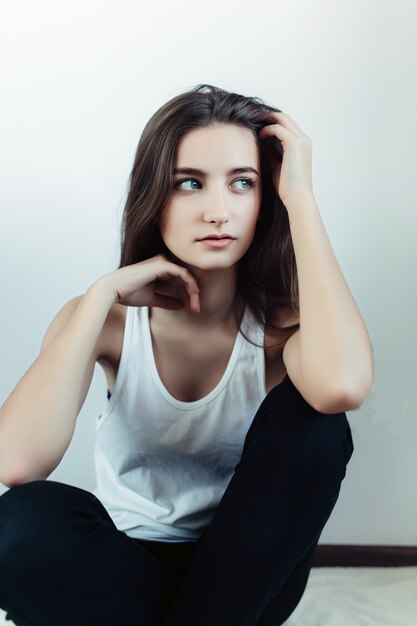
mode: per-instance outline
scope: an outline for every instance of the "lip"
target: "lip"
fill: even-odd
[[[235,240],[235,238],[228,237],[225,237],[221,238],[207,238],[199,240],[199,242],[209,247],[218,248],[223,248],[228,246],[232,244]]]
[[[217,234],[219,233],[212,233],[214,234],[210,234],[203,238],[198,239],[198,241],[204,241],[211,240],[209,241],[226,239],[232,240],[237,239],[231,235],[227,233]]]
[[[234,242],[236,238],[229,234],[225,233],[221,234],[213,233],[204,238],[198,239],[197,241],[206,245],[211,248],[222,248],[226,247],[230,245]]]

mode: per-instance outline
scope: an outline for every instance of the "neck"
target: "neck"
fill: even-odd
[[[152,309],[151,315],[162,322],[173,324],[189,325],[195,328],[205,328],[234,324],[235,317],[236,273],[236,266],[227,270],[223,269],[219,270],[205,271],[194,268],[190,268],[197,282],[200,292],[200,312],[196,313],[190,310],[187,294],[180,292],[178,288],[167,284],[166,293],[174,294],[182,300],[184,308],[174,311],[158,308]]]

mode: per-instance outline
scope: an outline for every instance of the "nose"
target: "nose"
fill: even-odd
[[[206,199],[207,204],[203,208],[203,220],[210,224],[217,224],[219,225],[224,224],[230,220],[230,216],[225,205],[225,199],[222,190],[218,189],[211,191],[213,192],[207,195]]]
[[[205,210],[203,216],[203,220],[208,223],[222,224],[228,222],[230,217],[228,213],[222,210],[216,211],[211,211]]]

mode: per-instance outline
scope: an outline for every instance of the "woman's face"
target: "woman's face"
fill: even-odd
[[[261,202],[261,183],[259,150],[254,136],[249,129],[230,124],[217,124],[212,126],[193,129],[183,136],[178,145],[175,158],[173,175],[174,187],[169,200],[163,210],[160,221],[160,229],[163,240],[170,251],[187,265],[206,270],[228,268],[236,264],[250,246],[254,235]]]

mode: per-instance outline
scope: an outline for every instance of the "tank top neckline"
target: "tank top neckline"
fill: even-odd
[[[242,345],[245,340],[241,332],[238,330],[234,343],[233,348],[224,372],[216,386],[207,394],[197,400],[188,402],[176,399],[167,389],[160,378],[157,368],[153,349],[149,315],[149,307],[142,307],[137,311],[141,317],[143,338],[145,353],[145,357],[147,361],[153,381],[158,391],[165,401],[177,409],[181,409],[187,411],[202,407],[215,399],[225,388],[234,370]],[[241,326],[245,333],[248,325],[249,311],[248,306],[246,306],[243,314]]]

